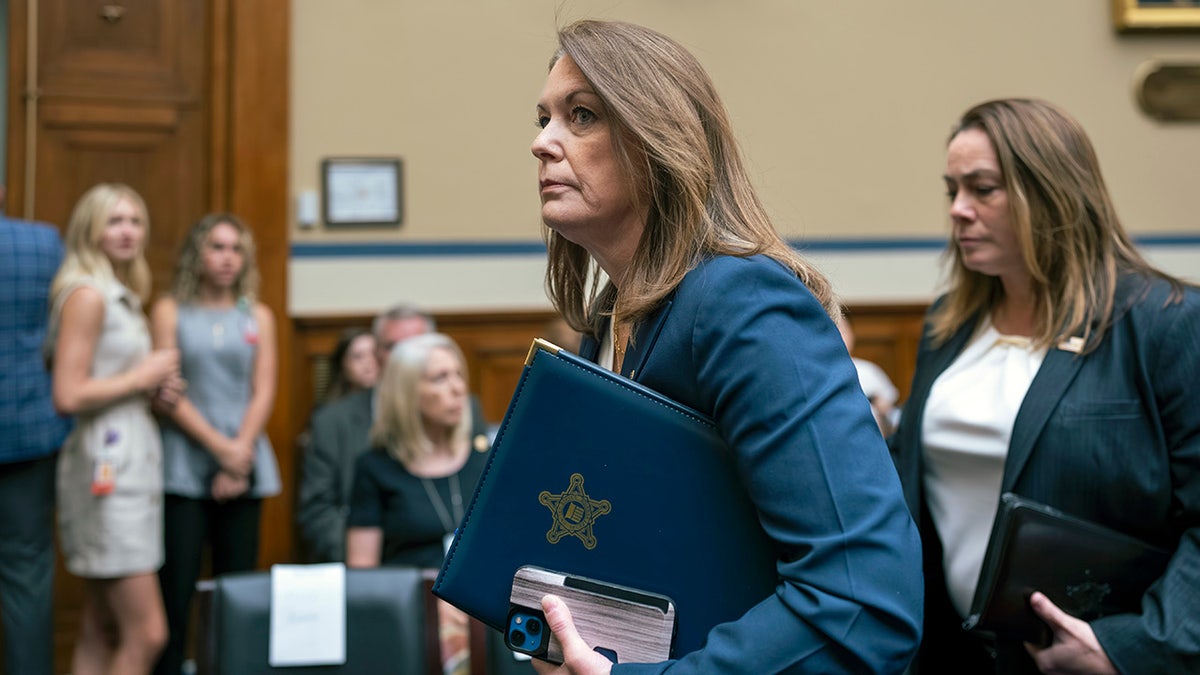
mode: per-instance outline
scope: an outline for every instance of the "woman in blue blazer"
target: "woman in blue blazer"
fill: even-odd
[[[737,620],[713,628],[703,648],[663,664],[611,664],[577,637],[566,606],[551,596],[542,602],[549,626],[564,644],[565,667],[537,662],[540,673],[755,673],[902,673],[918,643],[922,604],[919,539],[885,447],[832,316],[841,312],[826,279],[779,238],[753,191],[738,154],[724,109],[704,70],[681,46],[656,32],[625,23],[582,21],[565,28],[537,109],[539,132],[531,148],[539,163],[539,183],[549,256],[547,285],[556,308],[585,337],[579,353],[712,417],[732,450],[763,527],[778,550],[776,591]]]
[[[926,626],[917,672],[1200,673],[1200,410],[1196,398],[1200,376],[1200,292],[1154,268],[1139,255],[1116,217],[1092,147],[1080,125],[1060,109],[1042,101],[1011,99],[981,103],[963,115],[950,140],[945,178],[953,227],[950,290],[930,310],[908,402],[893,443],[908,503],[921,524],[926,554]],[[1001,493],[1010,491],[1175,551],[1167,571],[1145,592],[1140,611],[1086,622],[1064,614],[1039,592],[1032,595],[1031,607],[1053,630],[1053,643],[1044,648],[965,632],[960,626],[969,606]],[[1071,560],[1045,560],[1046,565],[1070,565]]]

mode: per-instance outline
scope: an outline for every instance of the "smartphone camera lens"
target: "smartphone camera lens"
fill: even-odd
[[[526,630],[533,634],[540,634],[542,629],[541,623],[538,619],[534,618],[529,618],[526,623]]]
[[[526,640],[526,634],[520,630],[515,629],[510,632],[509,639],[512,646],[518,647],[523,646]]]

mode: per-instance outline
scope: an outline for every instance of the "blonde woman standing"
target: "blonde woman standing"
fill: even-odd
[[[72,662],[74,675],[148,673],[168,637],[163,607],[155,572],[163,562],[161,438],[149,409],[152,398],[167,408],[178,393],[178,351],[171,349],[153,350],[142,307],[151,285],[143,250],[150,222],[143,199],[132,189],[121,184],[99,184],[84,194],[73,211],[66,236],[66,256],[51,286],[52,308],[50,338],[54,405],[61,413],[75,416],[76,426],[63,447],[58,470],[59,538],[68,571],[85,579],[81,627]]]

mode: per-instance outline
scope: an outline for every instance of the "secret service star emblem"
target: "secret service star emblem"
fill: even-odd
[[[592,530],[596,518],[610,512],[612,506],[608,500],[595,500],[590,498],[583,489],[584,479],[580,473],[574,473],[570,478],[569,487],[564,493],[554,494],[543,490],[539,495],[539,502],[551,510],[554,523],[546,536],[550,544],[556,544],[565,536],[576,536],[588,550],[594,549],[597,542]]]

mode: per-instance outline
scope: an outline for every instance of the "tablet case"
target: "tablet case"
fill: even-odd
[[[1050,628],[1035,615],[1028,601],[1034,591],[1040,591],[1065,612],[1086,621],[1118,613],[1140,613],[1142,594],[1165,570],[1171,552],[1090,521],[1071,516],[1049,506],[1009,493],[1004,493],[994,526],[969,616],[963,628],[987,631],[1044,646],[1051,642]]]
[[[737,618],[774,592],[777,582],[775,548],[762,529],[754,507],[740,479],[732,453],[709,419],[643,386],[540,339],[534,343],[483,472],[434,585],[434,594],[500,631],[507,617],[514,572],[526,564],[665,595],[676,605],[677,630],[671,653],[674,658],[701,648],[711,627]]]

